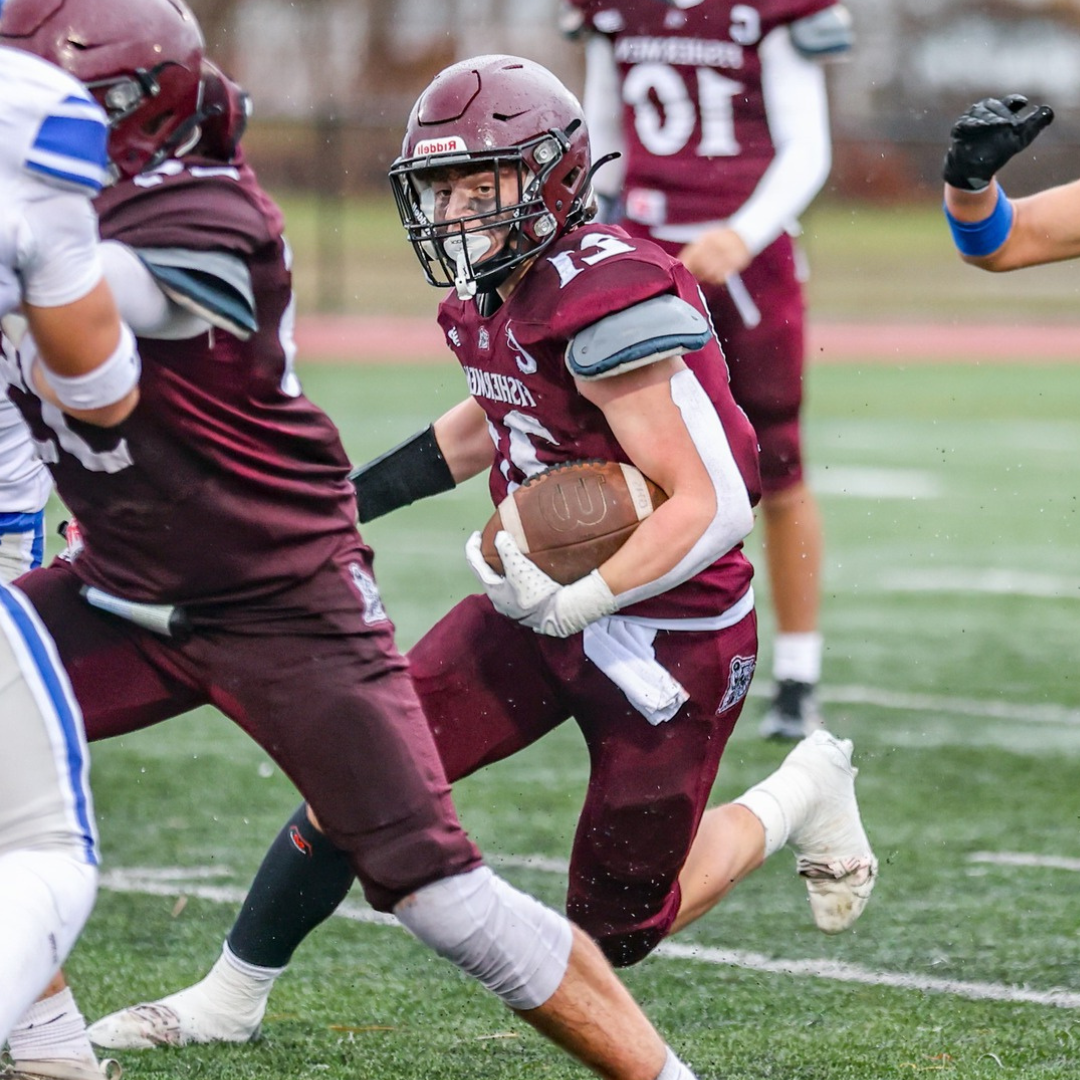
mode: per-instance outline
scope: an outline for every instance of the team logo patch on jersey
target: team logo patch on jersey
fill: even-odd
[[[538,368],[537,362],[517,341],[508,322],[505,331],[508,347],[517,354],[514,359],[522,374],[534,374]]]
[[[489,333],[486,327],[481,327],[478,336],[478,349],[487,351],[490,347],[490,338]]]
[[[457,348],[461,348],[461,343],[460,334],[457,327],[452,327],[448,332],[447,336],[452,345]]]
[[[413,156],[418,157],[428,155],[459,152],[464,153],[468,151],[468,147],[464,138],[456,135],[452,135],[443,138],[422,140],[418,142],[413,151]]]
[[[362,598],[364,607],[364,613],[363,617],[365,624],[370,625],[375,623],[388,621],[388,617],[386,612],[377,586],[373,577],[359,565],[355,563],[350,563],[349,568],[354,583]]]
[[[727,689],[717,711],[717,715],[725,712],[740,702],[747,694],[756,665],[756,658],[752,656],[735,656],[731,662]]]

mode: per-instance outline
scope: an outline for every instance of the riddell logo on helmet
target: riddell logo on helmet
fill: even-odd
[[[415,146],[414,156],[418,156],[457,152],[467,152],[468,148],[464,139],[456,135],[438,139],[428,139],[422,140]]]

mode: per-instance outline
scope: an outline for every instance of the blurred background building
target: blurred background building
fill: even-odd
[[[483,52],[511,52],[529,56],[549,66],[577,91],[581,83],[581,48],[563,39],[556,28],[558,0],[192,0],[207,33],[211,53],[253,93],[256,109],[248,144],[265,178],[273,184],[318,190],[358,191],[385,183],[385,169],[395,155],[409,107],[433,73],[452,61]],[[1054,105],[1059,120],[1038,143],[1038,156],[1026,162],[1043,182],[1076,174],[1071,150],[1080,139],[1080,0],[849,0],[859,39],[853,58],[831,69],[835,163],[829,193],[842,197],[892,200],[923,196],[937,188],[939,159],[951,120],[968,102],[986,94],[1019,91]],[[1011,173],[1022,185],[1025,162],[1017,162]]]

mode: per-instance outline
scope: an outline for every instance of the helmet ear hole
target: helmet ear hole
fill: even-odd
[[[584,171],[581,166],[576,165],[562,177],[561,183],[568,194],[572,197],[577,192],[580,185],[579,182]]]

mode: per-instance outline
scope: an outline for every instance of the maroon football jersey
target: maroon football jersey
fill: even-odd
[[[630,462],[600,410],[580,393],[564,359],[568,343],[576,333],[606,316],[658,295],[675,294],[706,314],[697,284],[683,265],[648,240],[631,239],[621,228],[597,225],[580,228],[557,240],[537,261],[503,305],[490,317],[482,316],[475,301],[450,296],[440,306],[439,323],[465,372],[470,392],[484,409],[497,448],[489,485],[496,506],[513,486],[550,465],[586,458]],[[738,548],[693,580],[627,611],[664,618],[714,616],[744,594],[753,571]],[[714,405],[753,502],[759,494],[756,440],[751,426],[729,392],[727,366],[715,337],[705,348],[684,358]]]
[[[210,604],[266,597],[321,567],[343,544],[356,544],[354,495],[347,479],[349,464],[334,423],[301,394],[292,366],[293,297],[281,215],[246,166],[224,167],[191,159],[107,188],[96,202],[102,236],[139,248],[177,248],[200,253],[228,253],[242,259],[250,272],[259,329],[246,341],[218,329],[183,341],[139,339],[142,366],[139,403],[129,419],[109,430],[78,422],[26,392],[11,390],[52,468],[60,496],[80,522],[85,545],[74,566],[85,582],[132,600]]]
[[[776,28],[832,6],[837,0],[760,0],[754,6],[729,0],[702,0],[698,4],[665,3],[660,0],[568,0],[583,12],[587,27],[610,38],[621,80],[623,121],[626,149],[626,178],[623,186],[627,217],[646,225],[678,224],[728,218],[749,198],[774,156],[763,97],[759,45]]]

